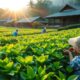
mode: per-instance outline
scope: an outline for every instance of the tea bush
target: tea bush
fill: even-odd
[[[1,38],[0,39],[0,72],[0,79],[3,80],[76,80],[78,76],[77,76],[73,74],[73,70],[69,65],[69,61],[68,57],[63,55],[63,49],[68,48],[71,46],[67,42],[69,38],[79,36],[80,34],[80,29],[78,28],[76,29],[74,29],[65,31],[60,31],[58,32],[51,29],[52,30],[47,30],[47,32],[50,31],[52,32],[41,34],[36,34],[36,32],[40,32],[40,30],[30,29],[24,29],[20,30],[19,34],[21,34],[21,36],[16,36],[18,37],[11,36],[10,31],[12,31],[12,29],[6,29],[7,31],[10,30],[9,32],[5,32],[6,35],[0,34]],[[9,36],[5,36],[8,34],[10,34]],[[0,29],[1,30],[3,30],[3,28]],[[29,33],[28,35],[25,33]],[[32,33],[34,34],[31,34]],[[27,35],[24,35],[25,34]]]

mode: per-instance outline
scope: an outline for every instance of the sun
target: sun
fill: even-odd
[[[10,18],[14,18],[12,19],[16,20],[23,17],[24,18],[26,18],[26,15],[28,18],[29,14],[27,14],[27,13],[30,8],[29,6],[30,0],[0,0],[0,8],[4,9],[5,10],[7,11],[0,17],[5,17],[5,16]],[[34,3],[38,2],[36,1],[38,0],[33,0]]]
[[[26,7],[26,6],[29,2],[29,0],[9,0],[9,2],[7,6],[10,10],[15,11],[21,10],[22,8]]]
[[[9,10],[11,10],[11,11],[18,11],[24,8],[24,7],[26,7],[27,4],[29,4],[30,0],[3,0],[5,2],[2,4],[3,7],[8,8]],[[1,4],[0,5],[1,5]]]

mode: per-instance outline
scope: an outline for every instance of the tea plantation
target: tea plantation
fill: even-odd
[[[69,61],[68,56],[64,56],[63,54],[63,50],[66,48],[68,48],[71,46],[68,43],[68,39],[72,37],[75,37],[80,35],[80,30],[79,28],[75,29],[65,30],[61,31],[57,31],[52,29],[48,29],[47,32],[48,33],[41,34],[41,29],[21,29],[20,27],[19,31],[19,35],[17,37],[11,36],[12,32],[16,29],[12,28],[1,27],[0,30],[0,80],[76,80],[78,76],[73,75],[73,70],[69,65]]]

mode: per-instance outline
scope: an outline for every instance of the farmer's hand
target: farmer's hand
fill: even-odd
[[[63,49],[65,50],[63,50],[64,54],[65,55],[69,55],[70,52],[71,54],[70,50]]]
[[[74,51],[74,49],[75,48],[71,47],[70,46],[69,51],[73,52],[71,51]]]

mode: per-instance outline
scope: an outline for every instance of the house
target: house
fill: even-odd
[[[0,21],[0,25],[3,26],[8,23],[12,22],[13,20],[9,18],[5,19],[1,19]]]
[[[39,16],[35,16],[37,17],[33,17],[21,19],[17,21],[16,22],[18,26],[31,27],[32,25],[32,23],[37,22],[44,24],[48,23],[44,20],[45,19]]]
[[[15,20],[11,18],[9,18],[5,19],[4,27],[5,26],[12,26],[16,27],[15,22]]]
[[[14,21],[13,19],[9,18],[7,18],[6,21],[6,23],[10,23]]]
[[[0,20],[0,26],[3,26],[5,24],[6,20]]]
[[[80,3],[79,5],[75,4],[77,5],[66,4],[59,12],[53,14],[46,17],[47,20],[48,18],[48,23],[51,25],[57,25],[64,26],[65,25],[76,24],[80,23]]]

